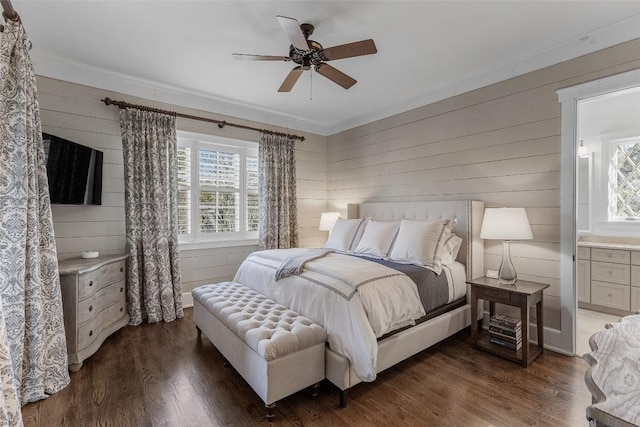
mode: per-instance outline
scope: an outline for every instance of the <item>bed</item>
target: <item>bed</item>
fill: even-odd
[[[473,318],[479,319],[481,313],[471,315],[465,278],[475,278],[483,275],[484,243],[479,237],[484,204],[477,201],[433,201],[412,203],[367,203],[348,206],[348,218],[366,218],[381,227],[394,222],[412,224],[429,222],[445,222],[462,241],[454,262],[428,267],[437,273],[434,277],[447,277],[450,310],[442,310],[426,320],[418,289],[409,275],[397,271],[382,261],[373,262],[365,257],[331,252],[294,249],[256,252],[248,257],[240,267],[234,280],[298,312],[325,327],[329,339],[325,354],[325,377],[340,389],[340,406],[346,406],[346,390],[363,381],[373,381],[378,373],[467,327]],[[282,275],[282,266],[291,260],[307,256],[303,268],[299,267],[297,274]],[[401,236],[405,229],[401,228],[395,235],[392,248],[402,247]],[[360,234],[355,240],[366,240],[367,236]],[[416,296],[420,307],[415,305]]]

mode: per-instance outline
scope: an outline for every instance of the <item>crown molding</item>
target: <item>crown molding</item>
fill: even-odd
[[[284,114],[252,105],[225,98],[204,95],[200,92],[142,79],[92,66],[83,63],[51,57],[34,49],[31,54],[35,71],[37,75],[147,99],[183,107],[196,109],[222,115],[256,122],[262,125],[269,125],[326,136],[330,127],[298,117]]]
[[[77,62],[64,60],[48,56],[34,49],[31,54],[36,74],[43,76],[184,107],[197,109],[227,116],[324,136],[328,136],[401,113],[530,72],[635,39],[640,38],[640,15],[636,15],[602,28],[567,42],[510,63],[499,64],[492,70],[470,75],[401,102],[378,109],[329,125],[240,102],[229,99],[204,95],[199,92],[137,78]]]

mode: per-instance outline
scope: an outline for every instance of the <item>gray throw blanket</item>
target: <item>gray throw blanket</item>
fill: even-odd
[[[293,275],[297,275],[302,273],[305,263],[325,256],[332,251],[322,248],[319,249],[311,249],[299,255],[285,258],[277,269],[275,276],[276,281]]]

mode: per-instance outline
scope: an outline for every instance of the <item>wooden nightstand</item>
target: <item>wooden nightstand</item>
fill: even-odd
[[[488,334],[483,331],[478,332],[478,322],[471,322],[471,337],[475,347],[487,351],[504,358],[521,364],[526,368],[543,350],[543,291],[550,285],[519,280],[513,285],[500,284],[495,279],[484,277],[466,281],[470,285],[471,313],[478,313],[478,299],[487,300],[490,304],[490,316],[495,315],[495,304],[499,303],[519,307],[521,312],[522,332],[522,348],[516,351],[507,349],[490,342]],[[536,308],[537,345],[529,342],[529,333],[528,329],[530,309],[534,304]]]

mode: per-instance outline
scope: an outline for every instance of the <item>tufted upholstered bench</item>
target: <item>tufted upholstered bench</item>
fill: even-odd
[[[265,403],[268,419],[273,419],[275,402],[309,386],[318,384],[325,376],[324,356],[326,336],[324,329],[310,320],[289,309],[242,285],[234,282],[223,282],[218,284],[201,286],[192,291],[194,303],[193,318],[200,336],[202,331],[213,344],[249,384]]]

